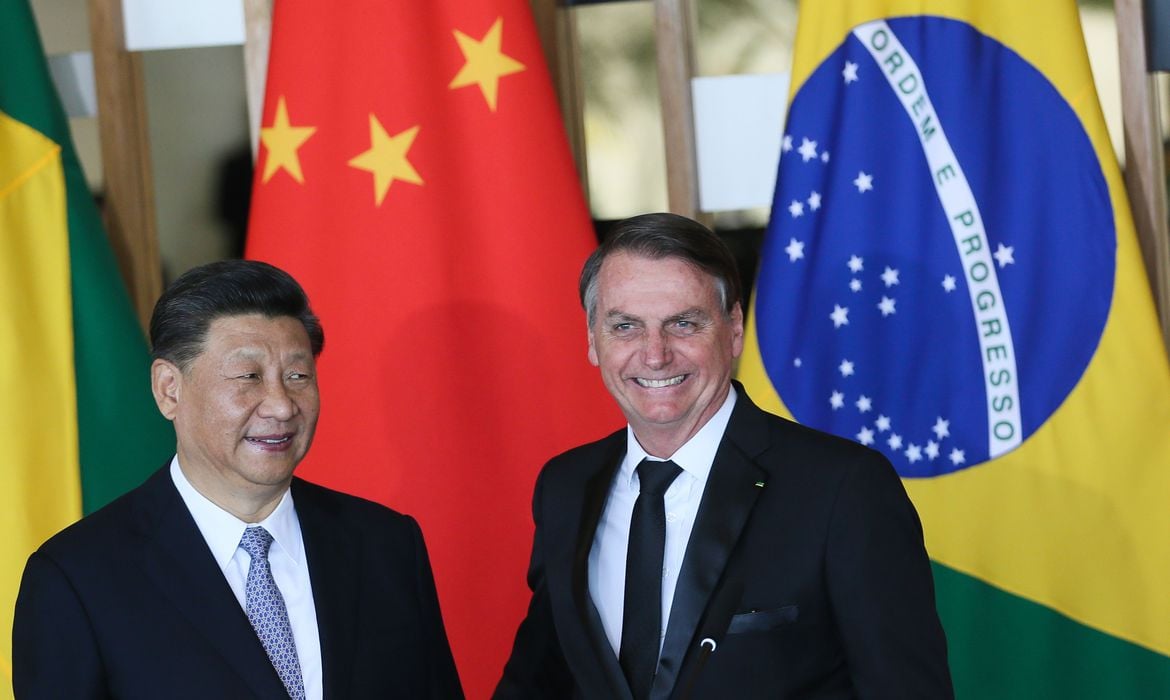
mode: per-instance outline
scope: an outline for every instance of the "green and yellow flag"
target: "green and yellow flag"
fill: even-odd
[[[30,9],[25,0],[0,3],[0,369],[0,609],[0,671],[10,679],[12,611],[25,559],[44,539],[140,482],[174,450],[174,433],[155,408],[149,390],[149,356],[71,142],[67,122],[52,84]],[[10,680],[0,683],[0,695],[10,695]]]
[[[1117,164],[1101,117],[1074,0],[817,0],[802,3],[777,186],[740,373],[750,393],[771,409],[881,450],[900,472],[923,520],[957,691],[961,698],[1170,698],[1170,373]]]

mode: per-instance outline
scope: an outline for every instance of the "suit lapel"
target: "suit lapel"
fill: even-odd
[[[658,700],[670,697],[683,671],[698,655],[698,641],[695,634],[706,611],[719,610],[729,618],[733,610],[727,605],[715,605],[717,588],[726,591],[738,590],[725,580],[724,572],[754,505],[767,479],[767,474],[752,459],[766,448],[766,429],[764,415],[747,397],[742,387],[737,384],[737,402],[712,466],[688,544],[677,583],[657,674],[651,692],[651,699]]]
[[[334,514],[327,511],[311,489],[301,479],[293,479],[292,494],[301,528],[313,592],[322,658],[324,697],[347,697],[356,640],[358,609],[358,575],[360,569],[359,542],[360,534],[347,530]]]
[[[626,699],[631,697],[628,685],[617,659],[610,646],[599,614],[588,590],[588,563],[597,527],[605,505],[612,481],[626,450],[625,431],[621,430],[620,436],[614,436],[606,446],[601,468],[588,478],[583,489],[584,497],[572,563],[571,582],[573,601],[581,626],[600,665],[603,676],[611,692],[610,697]]]
[[[169,601],[214,650],[221,655],[225,665],[235,670],[245,684],[257,697],[279,697],[286,692],[247,618],[173,483],[168,468],[164,468],[149,479],[140,490],[141,499],[138,522],[143,535],[141,565],[146,575],[156,583],[163,598]]]

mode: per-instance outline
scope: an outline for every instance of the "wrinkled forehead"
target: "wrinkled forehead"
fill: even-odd
[[[721,280],[689,259],[674,255],[656,257],[629,251],[618,251],[607,257],[600,267],[597,277],[598,292],[603,292],[628,286],[646,286],[706,288],[720,294]]]
[[[684,258],[674,257],[656,258],[626,254],[606,261],[598,275],[595,313],[599,316],[609,316],[616,312],[635,315],[656,314],[674,315],[686,309],[707,309],[710,315],[722,306],[722,297],[715,277]]]
[[[288,315],[270,315],[259,313],[225,314],[214,317],[209,323],[200,347],[200,354],[211,351],[258,355],[279,351],[282,355],[301,354],[312,356],[310,337],[299,318]]]

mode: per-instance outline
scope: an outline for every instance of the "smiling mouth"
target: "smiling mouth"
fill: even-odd
[[[680,384],[689,376],[684,374],[664,379],[651,379],[636,377],[633,379],[638,385],[644,388],[663,388]]]
[[[288,442],[293,438],[292,433],[280,436],[250,437],[246,437],[245,440],[250,443],[254,444],[272,446],[281,445]]]

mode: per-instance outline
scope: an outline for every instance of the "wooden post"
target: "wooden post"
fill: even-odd
[[[584,100],[579,57],[580,53],[575,11],[572,7],[558,8],[558,0],[530,0],[534,18],[540,37],[547,65],[558,96],[563,124],[576,165],[580,182],[587,201],[589,196],[587,159],[584,131]]]
[[[666,148],[668,207],[671,212],[698,219],[700,215],[694,121],[691,79],[695,74],[692,29],[692,4],[686,0],[655,0],[658,78]]]
[[[1125,150],[1126,154],[1125,181],[1137,233],[1158,312],[1164,342],[1170,351],[1170,235],[1168,231],[1164,157],[1159,117],[1156,84],[1147,67],[1147,39],[1144,29],[1142,0],[1115,0],[1115,10],[1118,29]]]
[[[156,226],[152,173],[141,57],[126,50],[121,0],[89,0],[88,5],[98,107],[99,132],[104,174],[105,202],[103,217],[108,235],[139,319],[145,329],[148,324],[154,303],[161,294],[162,282]]]
[[[271,34],[272,0],[244,0],[245,22],[245,34],[244,57],[246,97],[249,120],[250,141],[254,163],[258,154],[258,143],[264,104],[265,90]]]

